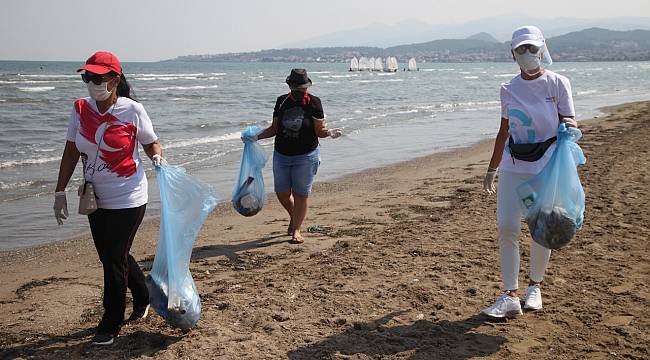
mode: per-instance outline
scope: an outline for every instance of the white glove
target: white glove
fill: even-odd
[[[340,128],[337,128],[333,129],[329,129],[328,131],[328,135],[333,139],[335,139],[341,136],[342,135],[342,131]]]
[[[485,176],[483,184],[483,188],[488,194],[492,194],[496,193],[496,187],[494,183],[496,177],[497,171],[497,169],[492,169],[488,168],[488,170]]]
[[[61,191],[59,192],[55,192],[55,200],[53,208],[55,217],[59,226],[63,224],[63,220],[67,219],[68,215],[69,215],[67,205],[66,191]]]
[[[241,138],[242,142],[250,141],[254,142],[258,141],[258,135],[255,135],[251,136],[242,136]]]
[[[154,154],[152,158],[152,165],[155,167],[159,167],[163,165],[168,165],[167,161],[160,155],[158,154]]]

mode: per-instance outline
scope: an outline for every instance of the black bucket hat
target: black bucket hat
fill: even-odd
[[[307,87],[311,86],[312,82],[310,78],[309,78],[305,69],[292,69],[290,75],[286,79],[286,83],[291,87]]]

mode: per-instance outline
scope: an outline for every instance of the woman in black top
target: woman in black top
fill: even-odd
[[[274,189],[279,200],[290,216],[288,234],[292,236],[291,242],[296,244],[304,242],[300,232],[301,226],[306,216],[307,210],[308,197],[311,192],[312,184],[320,163],[320,152],[318,139],[327,137],[338,138],[342,133],[340,129],[327,129],[325,118],[320,98],[308,93],[308,89],[312,83],[305,69],[293,69],[285,81],[290,87],[290,93],[278,97],[274,108],[272,125],[260,133],[254,140],[267,138],[275,136],[275,149],[273,159]]]

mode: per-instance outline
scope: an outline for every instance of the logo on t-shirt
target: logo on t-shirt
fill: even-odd
[[[283,133],[284,137],[288,138],[297,139],[299,136],[300,129],[302,126],[305,114],[303,108],[299,106],[287,109],[283,113],[282,121],[283,129]]]
[[[98,145],[97,159],[94,164],[90,164],[87,166],[94,166],[93,171],[100,172],[106,169],[110,172],[114,173],[119,177],[128,177],[132,175],[136,172],[136,164],[133,158],[133,154],[136,144],[135,138],[137,133],[137,128],[132,124],[122,122],[110,113],[101,115],[94,110],[84,99],[79,99],[75,108],[80,117],[80,122],[79,133],[90,143]],[[99,163],[100,159],[104,164]]]
[[[527,115],[524,111],[517,109],[512,109],[508,111],[509,120],[509,126],[511,130],[512,128],[511,135],[516,144],[525,143],[534,143],[536,136],[534,128],[532,128],[533,119]],[[518,124],[512,120],[517,119],[519,120],[519,124]],[[525,139],[523,136],[525,132]]]

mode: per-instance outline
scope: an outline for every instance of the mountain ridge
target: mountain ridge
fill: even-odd
[[[519,14],[505,14],[468,21],[460,24],[429,24],[419,20],[409,19],[390,25],[382,23],[373,23],[363,27],[330,33],[290,42],[278,44],[277,48],[337,47],[357,46],[388,47],[404,44],[424,42],[432,40],[456,38],[465,38],[477,33],[484,32],[491,34],[499,41],[505,41],[509,39],[513,29],[523,25],[533,24],[541,28],[547,37],[557,36],[587,28],[596,27],[602,27],[619,31],[637,29],[650,30],[650,17],[617,17],[594,19],[567,17],[549,18],[528,16]]]
[[[269,49],[260,51],[206,55],[194,55],[180,56],[172,60],[185,61],[223,61],[274,62],[344,62],[355,56],[380,57],[395,56],[402,62],[413,56],[420,62],[493,62],[512,61],[509,42],[497,42],[486,40],[485,34],[478,37],[472,36],[460,39],[438,39],[425,42],[405,44],[383,48],[362,46],[338,47]],[[637,30],[617,31],[594,27],[558,36],[547,38],[547,44],[555,61],[598,61],[621,60],[650,60],[650,30]]]

